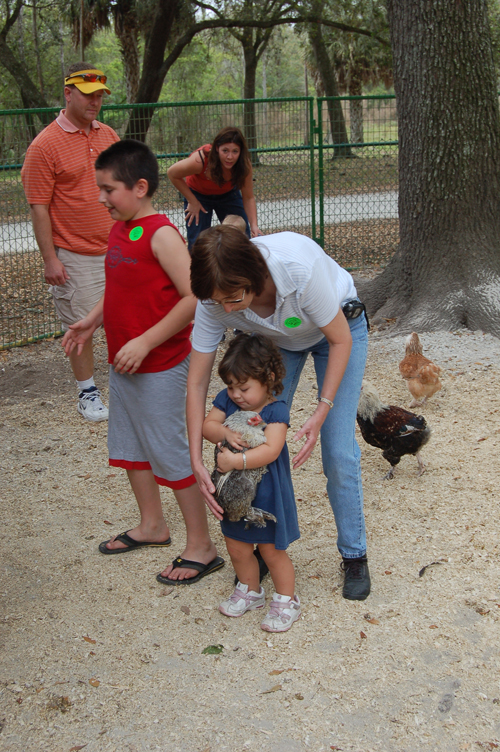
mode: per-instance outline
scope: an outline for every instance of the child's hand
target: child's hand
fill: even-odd
[[[149,348],[145,342],[143,336],[139,336],[126,343],[119,351],[116,355],[113,364],[115,372],[132,374],[136,372],[144,359],[149,353]]]
[[[222,447],[219,443],[218,445],[220,452],[217,457],[217,468],[220,472],[225,473],[231,470],[236,469],[241,469],[241,461],[239,458],[239,454],[236,454],[230,451],[231,450],[227,447],[220,448]]]
[[[249,447],[248,443],[242,440],[240,433],[231,430],[224,425],[224,439],[234,448],[238,450]]]
[[[85,344],[92,336],[97,327],[94,322],[88,315],[87,317],[78,321],[71,325],[64,335],[61,343],[66,355],[69,356],[76,346],[77,349],[77,355],[80,355]]]

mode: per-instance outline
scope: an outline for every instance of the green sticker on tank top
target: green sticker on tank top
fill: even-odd
[[[296,317],[290,317],[286,319],[285,318],[284,324],[286,327],[291,328],[296,328],[300,326],[302,322],[300,318]]]
[[[131,230],[129,234],[129,238],[132,242],[133,241],[139,240],[142,236],[144,231],[142,226],[137,226]]]

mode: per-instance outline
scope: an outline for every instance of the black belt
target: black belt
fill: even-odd
[[[348,319],[356,319],[364,312],[367,324],[368,331],[370,329],[368,317],[365,305],[358,299],[353,299],[343,303],[342,310],[347,320]]]

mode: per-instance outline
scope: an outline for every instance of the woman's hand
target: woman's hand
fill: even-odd
[[[293,468],[296,469],[305,463],[310,456],[316,443],[324,418],[321,417],[315,412],[297,432],[293,438],[295,442],[306,436],[306,441],[298,453],[292,459]]]
[[[144,339],[143,335],[129,341],[119,350],[114,359],[113,364],[115,372],[132,374],[137,371],[145,357],[149,354],[150,350]]]
[[[194,218],[197,227],[199,223],[199,217],[200,211],[207,214],[207,210],[203,207],[199,201],[195,199],[194,201],[189,201],[185,210],[185,216],[188,226],[191,226]]]
[[[263,236],[263,234],[255,223],[250,225],[251,237],[254,238],[259,236]]]
[[[218,505],[213,496],[215,488],[208,471],[204,465],[202,464],[193,467],[193,472],[195,476],[202,495],[207,505],[215,517],[219,520],[223,520],[223,509]]]
[[[217,456],[217,469],[222,473],[226,473],[234,469],[241,469],[236,467],[239,465],[239,458],[238,454],[234,453],[227,447],[222,447],[220,443],[217,445],[221,451]]]

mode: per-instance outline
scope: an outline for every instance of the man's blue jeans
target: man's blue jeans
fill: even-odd
[[[243,203],[240,189],[235,188],[225,193],[218,195],[205,195],[193,190],[192,192],[199,201],[207,213],[200,211],[198,225],[193,221],[189,227],[186,222],[188,249],[191,250],[200,232],[211,227],[212,221],[212,217],[214,210],[220,222],[228,215],[232,214],[240,216],[245,220],[247,227],[247,235],[250,239],[250,228],[247,216],[243,207]],[[187,208],[188,202],[184,198],[184,209]]]
[[[353,343],[349,361],[334,401],[334,406],[330,411],[321,429],[321,444],[323,469],[327,479],[327,492],[334,515],[338,534],[337,545],[341,555],[346,558],[357,558],[366,555],[366,541],[360,461],[361,453],[355,437],[356,414],[367,355],[368,337],[365,315],[361,314],[358,318],[349,320]],[[286,369],[283,393],[277,398],[285,400],[290,408],[307,355],[312,353],[318,386],[318,395],[320,395],[326,370],[329,348],[328,341],[324,337],[319,343],[303,351],[281,350]]]

